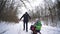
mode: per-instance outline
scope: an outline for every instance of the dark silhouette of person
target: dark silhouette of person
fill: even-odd
[[[26,29],[26,32],[28,32],[28,22],[30,18],[31,20],[31,18],[27,12],[20,18],[20,21],[23,17],[24,18],[23,21],[24,22],[23,25],[23,30],[25,30],[26,27]],[[26,24],[26,26],[25,28],[25,26]]]

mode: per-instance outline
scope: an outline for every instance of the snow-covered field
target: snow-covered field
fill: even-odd
[[[30,25],[33,24],[29,22],[28,26],[29,28],[28,27],[28,32],[24,31],[23,30],[23,22],[21,20],[20,22],[15,24],[14,23],[10,24],[12,23],[4,23],[6,22],[0,23],[0,34],[31,34]],[[49,26],[42,25],[41,33],[44,34],[60,34],[60,28],[53,27]],[[43,24],[43,21],[42,22]]]

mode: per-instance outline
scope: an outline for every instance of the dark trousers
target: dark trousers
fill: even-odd
[[[24,22],[23,25],[23,30],[25,30],[25,27],[27,32],[28,30],[28,22]],[[26,27],[25,26],[26,24]]]

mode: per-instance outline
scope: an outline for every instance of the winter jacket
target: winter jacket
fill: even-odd
[[[23,17],[24,19],[23,20],[24,22],[28,22],[30,17],[31,20],[31,18],[28,13],[25,13],[20,19],[20,21]]]
[[[37,21],[34,26],[36,27],[36,30],[41,30],[42,25],[40,21]]]

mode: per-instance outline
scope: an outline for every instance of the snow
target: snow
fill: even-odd
[[[4,22],[0,23],[0,34],[31,34],[32,30],[31,32],[30,27],[32,23],[33,22],[29,22],[28,25],[28,32],[24,31],[23,30],[23,22],[21,21],[18,23],[6,23]],[[60,28],[50,26],[42,25],[41,33],[44,34],[60,34]],[[42,21],[42,23],[43,23],[43,22]]]

